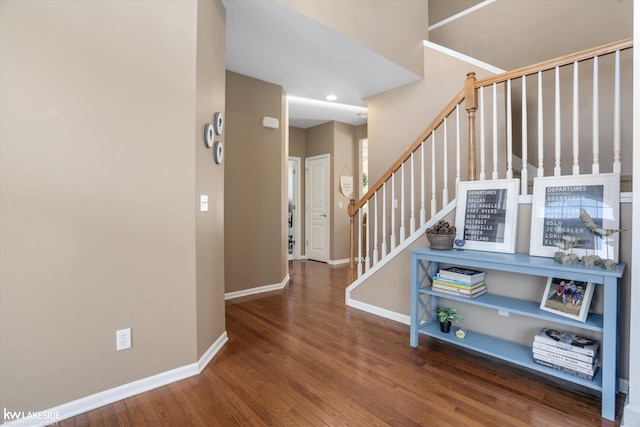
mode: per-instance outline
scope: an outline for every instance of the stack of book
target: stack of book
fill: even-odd
[[[533,358],[534,362],[554,369],[569,374],[591,381],[593,378],[597,369],[597,359],[598,341],[583,337],[570,333],[548,328],[542,328],[534,338],[533,347]]]
[[[447,267],[439,270],[438,274],[432,278],[432,287],[434,291],[456,296],[467,298],[475,298],[487,292],[484,280],[485,273],[481,271],[457,267]]]

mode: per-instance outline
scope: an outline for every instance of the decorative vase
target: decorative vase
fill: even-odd
[[[447,322],[440,322],[440,326],[441,332],[446,333],[450,333],[451,323],[450,321]]]
[[[426,234],[429,241],[432,249],[441,250],[445,250],[452,249],[453,245],[456,235],[454,234]]]

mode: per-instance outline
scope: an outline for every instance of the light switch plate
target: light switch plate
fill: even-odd
[[[208,211],[208,196],[206,195],[201,195],[200,198],[200,211],[203,212],[204,212]]]

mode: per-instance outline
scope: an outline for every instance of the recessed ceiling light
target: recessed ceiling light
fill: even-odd
[[[331,94],[327,96],[326,95],[326,100],[331,101],[333,101],[337,100],[337,96],[335,95]]]
[[[367,113],[359,113],[358,116],[362,118],[367,118]]]

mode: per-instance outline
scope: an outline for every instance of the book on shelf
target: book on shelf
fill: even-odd
[[[485,272],[466,268],[457,267],[453,266],[455,267],[442,268],[439,270],[438,275],[443,278],[450,279],[473,284],[484,280]]]
[[[537,341],[533,341],[533,350],[535,351],[536,349],[544,351],[549,351],[561,355],[575,359],[580,361],[589,363],[593,362],[596,356],[591,356],[569,350],[562,349],[555,346],[550,345]]]
[[[533,361],[538,364],[551,368],[558,371],[562,372],[584,379],[591,381],[594,377],[597,370],[597,364],[594,364],[592,372],[584,372],[581,370],[574,369],[563,366],[553,362],[544,360],[534,356]]]
[[[450,279],[444,278],[436,274],[433,279],[433,283],[437,283],[444,284],[467,289],[477,287],[484,285],[483,281],[471,284],[472,283]]]
[[[593,373],[589,374],[578,371],[560,366],[556,364],[538,359],[533,357],[533,361],[536,363],[561,372],[587,380],[592,381],[595,375],[595,368]]]
[[[571,333],[565,332],[550,328],[543,327],[534,337],[534,342],[544,343],[548,345],[593,357],[597,355],[599,343],[598,341],[584,337]]]
[[[434,288],[433,290],[436,292],[449,295],[456,296],[464,298],[476,298],[481,295],[486,293],[487,289],[485,288],[474,294],[467,294],[448,289],[444,289]]]
[[[594,363],[597,363],[597,359],[593,359],[592,361],[588,362],[581,361],[573,358],[558,354],[554,352],[547,351],[533,348],[533,355],[539,359],[559,364],[559,365],[578,370],[586,370],[586,372],[592,371]]]
[[[484,290],[486,290],[486,286],[482,285],[482,286],[471,289],[463,289],[442,284],[436,283],[434,282],[432,286],[434,290],[446,290],[458,293],[465,295],[474,295]]]

